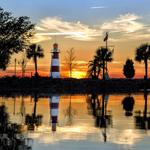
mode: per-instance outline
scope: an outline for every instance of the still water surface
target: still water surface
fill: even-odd
[[[135,94],[127,95],[119,94],[105,95],[107,94],[99,95],[76,95],[60,96],[56,95],[49,98],[47,97],[38,97],[37,94],[33,96],[29,96],[9,97],[0,97],[0,107],[5,106],[5,110],[8,114],[10,123],[18,123],[21,127],[21,134],[29,140],[27,142],[31,150],[78,150],[82,149],[91,150],[93,149],[96,150],[100,149],[105,150],[150,150],[150,103],[149,98],[150,98],[147,94],[139,93],[141,94]]]

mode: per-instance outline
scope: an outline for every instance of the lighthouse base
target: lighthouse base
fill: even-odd
[[[52,78],[60,78],[60,73],[58,72],[52,72],[51,75]]]

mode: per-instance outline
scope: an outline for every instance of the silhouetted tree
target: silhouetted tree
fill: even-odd
[[[134,105],[135,101],[134,103],[134,98],[130,96],[128,96],[124,98],[122,102],[123,106],[123,108],[125,111],[125,115],[128,116],[132,116],[132,113]]]
[[[6,108],[3,104],[1,107],[0,105],[0,115],[1,113],[0,118],[0,133],[7,131],[6,130],[7,125],[9,121],[9,117],[7,111],[6,113]]]
[[[69,99],[69,105],[65,111],[65,116],[67,119],[66,125],[72,125],[73,123],[74,115],[76,114],[76,110],[72,107],[71,98],[71,94],[69,97],[70,101]]]
[[[96,59],[89,61],[88,70],[87,74],[89,78],[90,77],[93,79],[97,79],[99,77],[102,65],[103,64],[98,64],[98,63]],[[101,65],[101,66],[100,67],[100,65]]]
[[[43,50],[40,45],[32,44],[32,46],[31,44],[27,50],[27,58],[30,59],[32,58],[35,65],[35,76],[38,76],[38,72],[37,69],[38,71],[37,64],[37,58],[43,58],[44,56]]]
[[[103,71],[103,80],[105,80],[105,74],[106,72],[104,71],[107,71],[107,65],[106,67],[107,62],[111,62],[113,60],[112,56],[113,52],[113,50],[108,50],[110,49],[106,48],[100,47],[102,48],[97,49],[95,57],[96,60],[99,65],[97,66],[102,67]]]
[[[67,66],[69,69],[69,75],[71,79],[72,76],[72,71],[76,64],[75,63],[75,58],[76,60],[74,49],[72,48],[66,52],[66,57],[65,58]]]
[[[150,46],[147,42],[146,44],[143,44],[141,45],[136,49],[135,60],[139,62],[144,61],[145,67],[145,74],[144,78],[147,79],[148,77],[148,61],[150,58]]]
[[[38,97],[37,93],[34,93],[34,109],[32,115],[27,114],[25,120],[26,125],[28,125],[28,130],[34,130],[36,125],[36,127],[37,127],[41,125],[42,124],[42,120],[43,116],[41,115],[37,115],[36,113],[37,107]]]
[[[27,62],[26,54],[24,53],[23,52],[22,59],[17,63],[21,66],[22,76],[23,78],[25,75],[26,70]]]
[[[5,70],[8,65],[12,54],[17,53],[21,51],[23,51],[23,49],[27,48],[29,42],[29,38],[32,37],[33,33],[34,25],[30,22],[28,17],[24,16],[18,17],[13,17],[11,13],[6,11],[4,11],[0,6],[0,69],[1,69]]]
[[[20,124],[15,123],[11,123],[9,119],[9,114],[7,112],[6,106],[4,105],[0,105],[0,115],[1,113],[0,118],[0,150],[22,150],[20,149],[25,150],[32,150],[32,148],[29,142],[31,140],[30,138],[26,138],[22,133],[22,125]]]
[[[144,105],[144,109],[143,114],[140,110],[136,112],[135,119],[136,127],[139,129],[147,129],[145,130],[150,129],[150,114],[149,116],[150,112],[148,112],[148,93],[147,89],[144,89],[144,103],[145,101]]]
[[[14,75],[16,78],[16,72],[17,74],[16,70],[17,66],[16,68],[17,64],[17,59],[15,57],[14,62]]]
[[[108,141],[107,140],[107,133],[106,128],[111,125],[112,125],[112,115],[110,113],[108,115],[108,112],[111,112],[109,111],[107,111],[107,107],[108,95],[104,93],[102,95],[102,99],[100,100],[97,94],[91,94],[91,95],[87,97],[88,111],[89,113],[93,115],[95,119],[95,123],[96,127],[100,127],[102,132],[102,134],[104,138],[104,142]]]
[[[135,74],[134,63],[132,60],[133,59],[127,59],[125,64],[123,68],[123,74],[124,74],[126,78],[133,78]]]

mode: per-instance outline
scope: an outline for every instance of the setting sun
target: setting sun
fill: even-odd
[[[81,78],[85,78],[86,76],[86,72],[78,71],[73,71],[72,74],[73,79],[74,78],[79,78],[77,79]]]

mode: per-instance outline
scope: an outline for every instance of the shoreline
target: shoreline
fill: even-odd
[[[104,92],[107,93],[135,93],[142,92],[142,91],[146,86],[148,90],[149,88],[150,90],[150,78],[146,81],[142,79],[112,79],[105,81],[98,79],[75,79],[71,78],[59,79],[52,79],[47,77],[31,78],[26,77],[24,78],[10,77],[6,77],[4,78],[0,78],[0,95],[7,95],[15,93],[19,95],[21,94],[26,95],[32,95],[33,93],[44,94],[48,95],[51,94],[57,94],[61,95],[66,94],[89,94],[93,93],[100,94]]]

